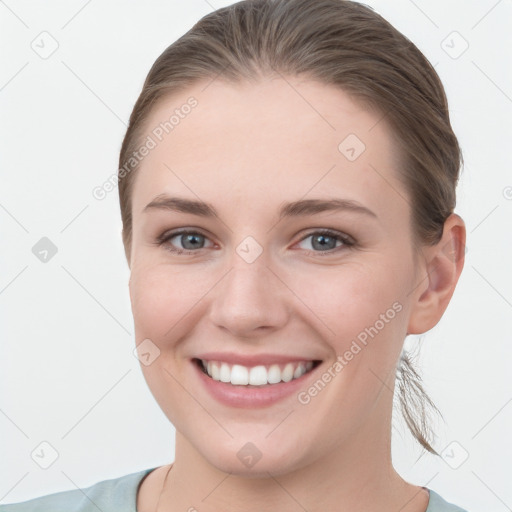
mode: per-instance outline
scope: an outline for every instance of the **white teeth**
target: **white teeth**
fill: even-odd
[[[294,368],[293,364],[289,363],[285,366],[285,367],[282,373],[282,379],[284,382],[288,382],[292,380],[294,372]]]
[[[214,380],[220,380],[220,370],[218,364],[214,362],[214,363],[211,364],[211,375]]]
[[[293,376],[294,379],[298,378],[303,375],[306,371],[305,365],[302,363],[300,363],[298,367],[295,370]]]
[[[267,376],[267,380],[269,384],[275,384],[280,382],[281,380],[281,371],[279,367],[279,365],[275,364],[270,366]]]
[[[249,372],[249,384],[254,385],[267,385],[267,372],[265,366],[257,366],[251,368]]]
[[[231,378],[231,370],[228,364],[226,363],[222,363],[220,369],[220,381],[226,383],[230,382]]]
[[[260,365],[249,368],[238,364],[231,365],[224,362],[201,360],[202,366],[210,377],[214,380],[235,385],[246,385],[261,386],[269,384],[276,384],[282,382],[287,382],[299,378],[307,372],[311,370],[313,366],[313,361],[308,361],[288,363],[282,367],[276,363],[269,366]]]
[[[243,366],[234,364],[232,368],[231,373],[231,383],[237,385],[247,385],[249,382],[249,372],[247,368]],[[217,381],[214,376],[212,374],[212,378]]]

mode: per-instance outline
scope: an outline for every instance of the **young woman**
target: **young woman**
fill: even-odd
[[[461,154],[450,124],[445,93],[437,74],[418,48],[367,6],[343,0],[246,0],[207,15],[162,54],[153,65],[134,108],[120,154],[119,189],[126,257],[131,270],[130,293],[139,355],[145,379],[160,407],[176,428],[176,457],[172,464],[102,482],[82,491],[68,491],[0,508],[1,512],[117,510],[127,512],[306,510],[422,512],[462,511],[428,488],[406,482],[394,469],[391,460],[391,420],[395,379],[410,364],[401,354],[406,335],[426,332],[438,323],[452,296],[464,263],[465,225],[454,209]],[[404,381],[405,411],[412,433],[427,450],[436,453],[413,408],[415,383]]]

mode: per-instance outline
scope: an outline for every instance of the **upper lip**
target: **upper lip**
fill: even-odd
[[[269,353],[249,355],[244,355],[239,353],[225,352],[208,352],[196,356],[197,359],[208,361],[216,361],[225,362],[231,364],[238,364],[244,366],[251,367],[261,365],[282,364],[282,363],[306,361],[318,361],[321,359],[309,357],[302,357],[294,355],[276,354],[269,354]]]

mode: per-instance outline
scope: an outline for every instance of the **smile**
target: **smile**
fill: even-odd
[[[195,359],[203,372],[216,381],[239,386],[262,386],[278,384],[282,382],[286,383],[299,378],[310,371],[320,363],[320,361],[297,361],[281,364],[259,365],[250,367],[238,364],[231,364],[226,362],[200,359]]]

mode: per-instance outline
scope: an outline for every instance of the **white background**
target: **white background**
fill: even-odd
[[[91,193],[117,170],[118,155],[127,120],[149,68],[162,51],[204,15],[231,2],[216,0],[163,1],[77,0],[40,2],[7,0],[0,3],[2,62],[0,69],[1,137],[0,237],[1,379],[0,426],[2,472],[0,482],[0,503],[15,502],[58,491],[88,486],[99,481],[169,463],[174,457],[174,430],[150,394],[133,351],[135,344],[127,285],[129,274],[122,247],[117,188],[100,202]],[[424,337],[420,359],[425,386],[447,422],[436,422],[438,452],[454,441],[446,453],[446,460],[420,452],[397,414],[394,424],[393,458],[396,468],[409,482],[430,487],[471,512],[512,509],[511,463],[512,388],[511,384],[512,254],[512,181],[510,156],[512,105],[511,37],[512,7],[511,1],[377,0],[367,2],[419,46],[436,68],[447,90],[453,126],[463,149],[465,162],[456,211],[466,220],[468,231],[466,265],[451,304],[441,322]],[[37,466],[30,454],[45,440],[58,451],[58,458],[47,470]],[[59,248],[57,254],[44,264],[31,251],[40,238],[47,237]],[[45,30],[58,42],[58,49],[45,60],[32,49]],[[470,47],[456,59],[452,57],[463,49],[464,39]],[[46,34],[45,48],[52,47]]]

